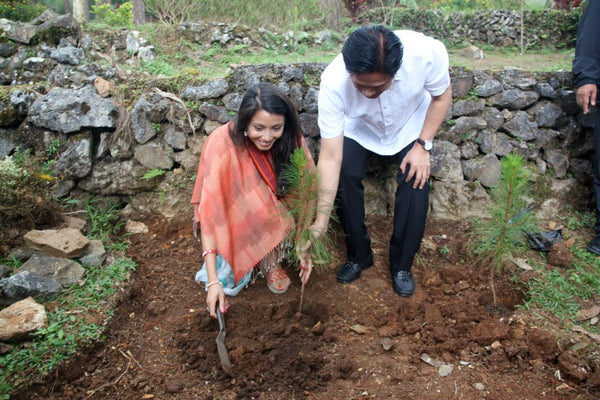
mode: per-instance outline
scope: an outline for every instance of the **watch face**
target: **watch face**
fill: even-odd
[[[424,149],[428,151],[430,151],[432,149],[433,145],[432,141],[424,141]]]

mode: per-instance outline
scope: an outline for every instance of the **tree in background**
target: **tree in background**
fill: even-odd
[[[88,0],[73,0],[72,10],[73,12],[73,18],[78,22],[82,24],[88,22],[90,19],[90,9]]]
[[[145,8],[144,1],[142,0],[131,0],[131,1],[133,8],[133,24],[136,25],[141,25],[145,23]]]
[[[338,0],[322,0],[322,5],[324,12],[324,18],[325,26],[329,28],[334,29],[339,31],[341,29],[342,21],[342,3]]]

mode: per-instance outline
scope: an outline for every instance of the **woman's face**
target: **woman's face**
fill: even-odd
[[[253,116],[246,129],[247,136],[255,145],[260,151],[267,151],[273,146],[274,142],[282,136],[284,130],[285,118],[283,115],[270,113],[260,108]]]

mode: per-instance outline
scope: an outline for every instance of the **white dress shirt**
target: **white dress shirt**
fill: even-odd
[[[414,31],[400,30],[394,32],[400,39],[403,46],[403,56],[400,68],[394,77],[392,85],[377,98],[369,99],[355,88],[346,69],[342,54],[338,55],[322,73],[318,101],[318,121],[321,137],[332,138],[342,134],[356,141],[365,148],[381,155],[394,155],[420,136],[431,97],[441,95],[450,86],[449,63],[446,47],[439,41]]]

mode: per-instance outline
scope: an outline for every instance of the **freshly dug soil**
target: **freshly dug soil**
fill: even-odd
[[[207,315],[203,285],[194,282],[194,274],[201,265],[201,244],[193,237],[190,220],[168,220],[154,216],[139,216],[135,219],[149,225],[150,233],[131,236],[129,254],[138,264],[129,286],[117,302],[116,313],[106,328],[106,340],[87,347],[53,374],[23,390],[14,399],[367,399],[592,399],[599,398],[600,371],[591,359],[594,346],[573,345],[586,341],[573,332],[561,331],[551,317],[540,311],[519,309],[527,294],[508,277],[517,275],[522,283],[531,278],[532,272],[517,270],[496,277],[497,306],[492,305],[488,266],[473,262],[466,248],[468,225],[458,222],[430,221],[413,271],[418,288],[411,298],[401,298],[393,292],[389,270],[388,243],[391,232],[391,217],[368,216],[367,224],[373,240],[375,264],[351,284],[336,283],[335,268],[315,272],[305,288],[304,307],[299,313],[300,285],[297,270],[289,268],[293,286],[283,296],[270,293],[263,278],[230,299],[231,306],[225,317],[227,326],[226,343],[233,366],[232,377],[221,370],[215,342],[218,331],[218,322]],[[338,236],[336,254],[341,263],[345,258],[344,240]]]

